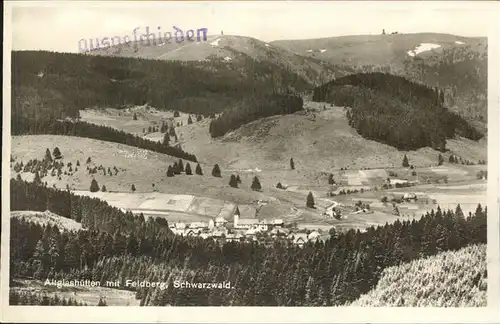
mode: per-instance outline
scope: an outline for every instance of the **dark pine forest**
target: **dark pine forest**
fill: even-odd
[[[445,150],[446,139],[452,138],[458,135],[474,140],[480,139],[483,135],[469,124],[463,118],[444,107],[444,93],[437,89],[414,83],[402,77],[377,72],[373,73],[354,74],[334,80],[314,89],[313,101],[326,101],[339,106],[347,107],[347,116],[349,123],[363,137],[390,145],[402,150],[413,150],[428,146],[441,151]]]

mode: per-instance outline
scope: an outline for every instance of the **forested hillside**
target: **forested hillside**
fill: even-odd
[[[125,279],[167,282],[168,286],[163,290],[155,288],[140,288],[137,293],[142,305],[256,305],[319,306],[342,305],[355,300],[375,287],[384,269],[443,251],[459,249],[470,244],[486,243],[486,227],[487,211],[479,205],[474,215],[464,216],[459,208],[454,212],[437,210],[423,216],[420,220],[400,221],[377,228],[371,227],[364,233],[352,230],[336,233],[326,242],[308,243],[302,248],[278,239],[271,248],[264,245],[232,242],[221,245],[215,241],[192,238],[173,237],[160,232],[166,225],[150,220],[144,223],[142,219],[121,212],[96,199],[78,198],[69,193],[12,179],[11,209],[34,210],[48,209],[60,215],[74,217],[82,213],[82,223],[92,231],[61,232],[55,227],[44,227],[15,218],[11,219],[11,276],[45,280],[48,276],[54,279],[84,279],[106,281],[119,280],[124,288]],[[230,282],[233,289],[173,289],[174,280],[196,282]],[[68,210],[68,205],[78,211]]]
[[[313,97],[313,101],[326,101],[336,105],[348,107],[347,112],[347,117],[351,126],[355,128],[361,136],[387,144],[403,150],[412,150],[428,146],[443,151],[446,147],[446,139],[459,135],[474,140],[480,139],[483,135],[467,123],[463,118],[444,107],[444,93],[438,89],[429,87],[411,82],[402,77],[392,75],[384,73],[370,73],[354,74],[334,80],[315,89]]]
[[[290,114],[303,109],[303,102],[302,98],[298,96],[273,94],[273,95],[257,98],[252,97],[242,101],[241,103],[223,112],[223,114],[216,119],[211,121],[209,130],[212,137],[218,137],[245,124],[260,118],[278,115]]]
[[[398,266],[385,269],[376,288],[352,304],[352,306],[366,306],[370,307],[379,306],[424,307],[484,307],[487,303],[487,283],[486,244],[469,246],[457,251],[449,251],[424,259],[420,259]]]
[[[301,92],[311,87],[305,80],[291,71],[267,62],[258,62],[248,57],[241,58],[241,62],[235,66],[218,61],[196,62],[176,62],[129,58],[109,57],[39,51],[13,51],[12,56],[12,120],[22,117],[34,119],[54,119],[68,117],[77,117],[79,110],[91,107],[119,107],[148,104],[162,110],[175,110],[192,113],[208,115],[212,112],[220,112],[246,97],[263,95],[275,92]]]

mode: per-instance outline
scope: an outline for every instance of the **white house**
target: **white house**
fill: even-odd
[[[340,205],[336,202],[333,202],[333,203],[327,206],[323,215],[332,218],[339,216],[340,212],[335,208]]]
[[[417,198],[417,197],[415,193],[406,193],[403,195],[403,199],[408,200],[413,200],[411,199],[416,200]]]
[[[252,228],[257,227],[260,223],[258,219],[240,219],[240,216],[235,214],[234,217],[234,228],[237,229],[248,229]]]

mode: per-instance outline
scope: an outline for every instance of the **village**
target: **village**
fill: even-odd
[[[208,222],[194,222],[190,223],[178,222],[170,224],[169,226],[173,233],[180,236],[197,237],[208,239],[210,238],[220,242],[256,242],[268,245],[272,244],[276,240],[286,240],[302,248],[306,243],[310,242],[314,243],[320,240],[324,241],[328,236],[322,235],[318,230],[301,230],[288,228],[282,219],[265,219],[261,220],[254,218],[240,218],[237,208],[233,218],[230,222],[221,216],[210,219]]]

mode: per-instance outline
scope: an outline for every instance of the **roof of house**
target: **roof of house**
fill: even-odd
[[[189,228],[201,228],[209,226],[204,222],[194,222],[189,225]]]
[[[219,216],[215,218],[215,222],[226,222],[228,221],[223,218],[224,217]]]
[[[296,243],[301,242],[299,241],[307,242],[308,240],[308,235],[305,233],[294,233],[293,236],[293,242]]]
[[[249,218],[245,219],[240,219],[238,220],[238,224],[243,225],[256,225],[260,223],[260,221],[258,219],[254,218]]]
[[[308,238],[309,240],[313,239],[317,239],[320,235],[320,233],[316,231],[311,232],[308,236]]]

